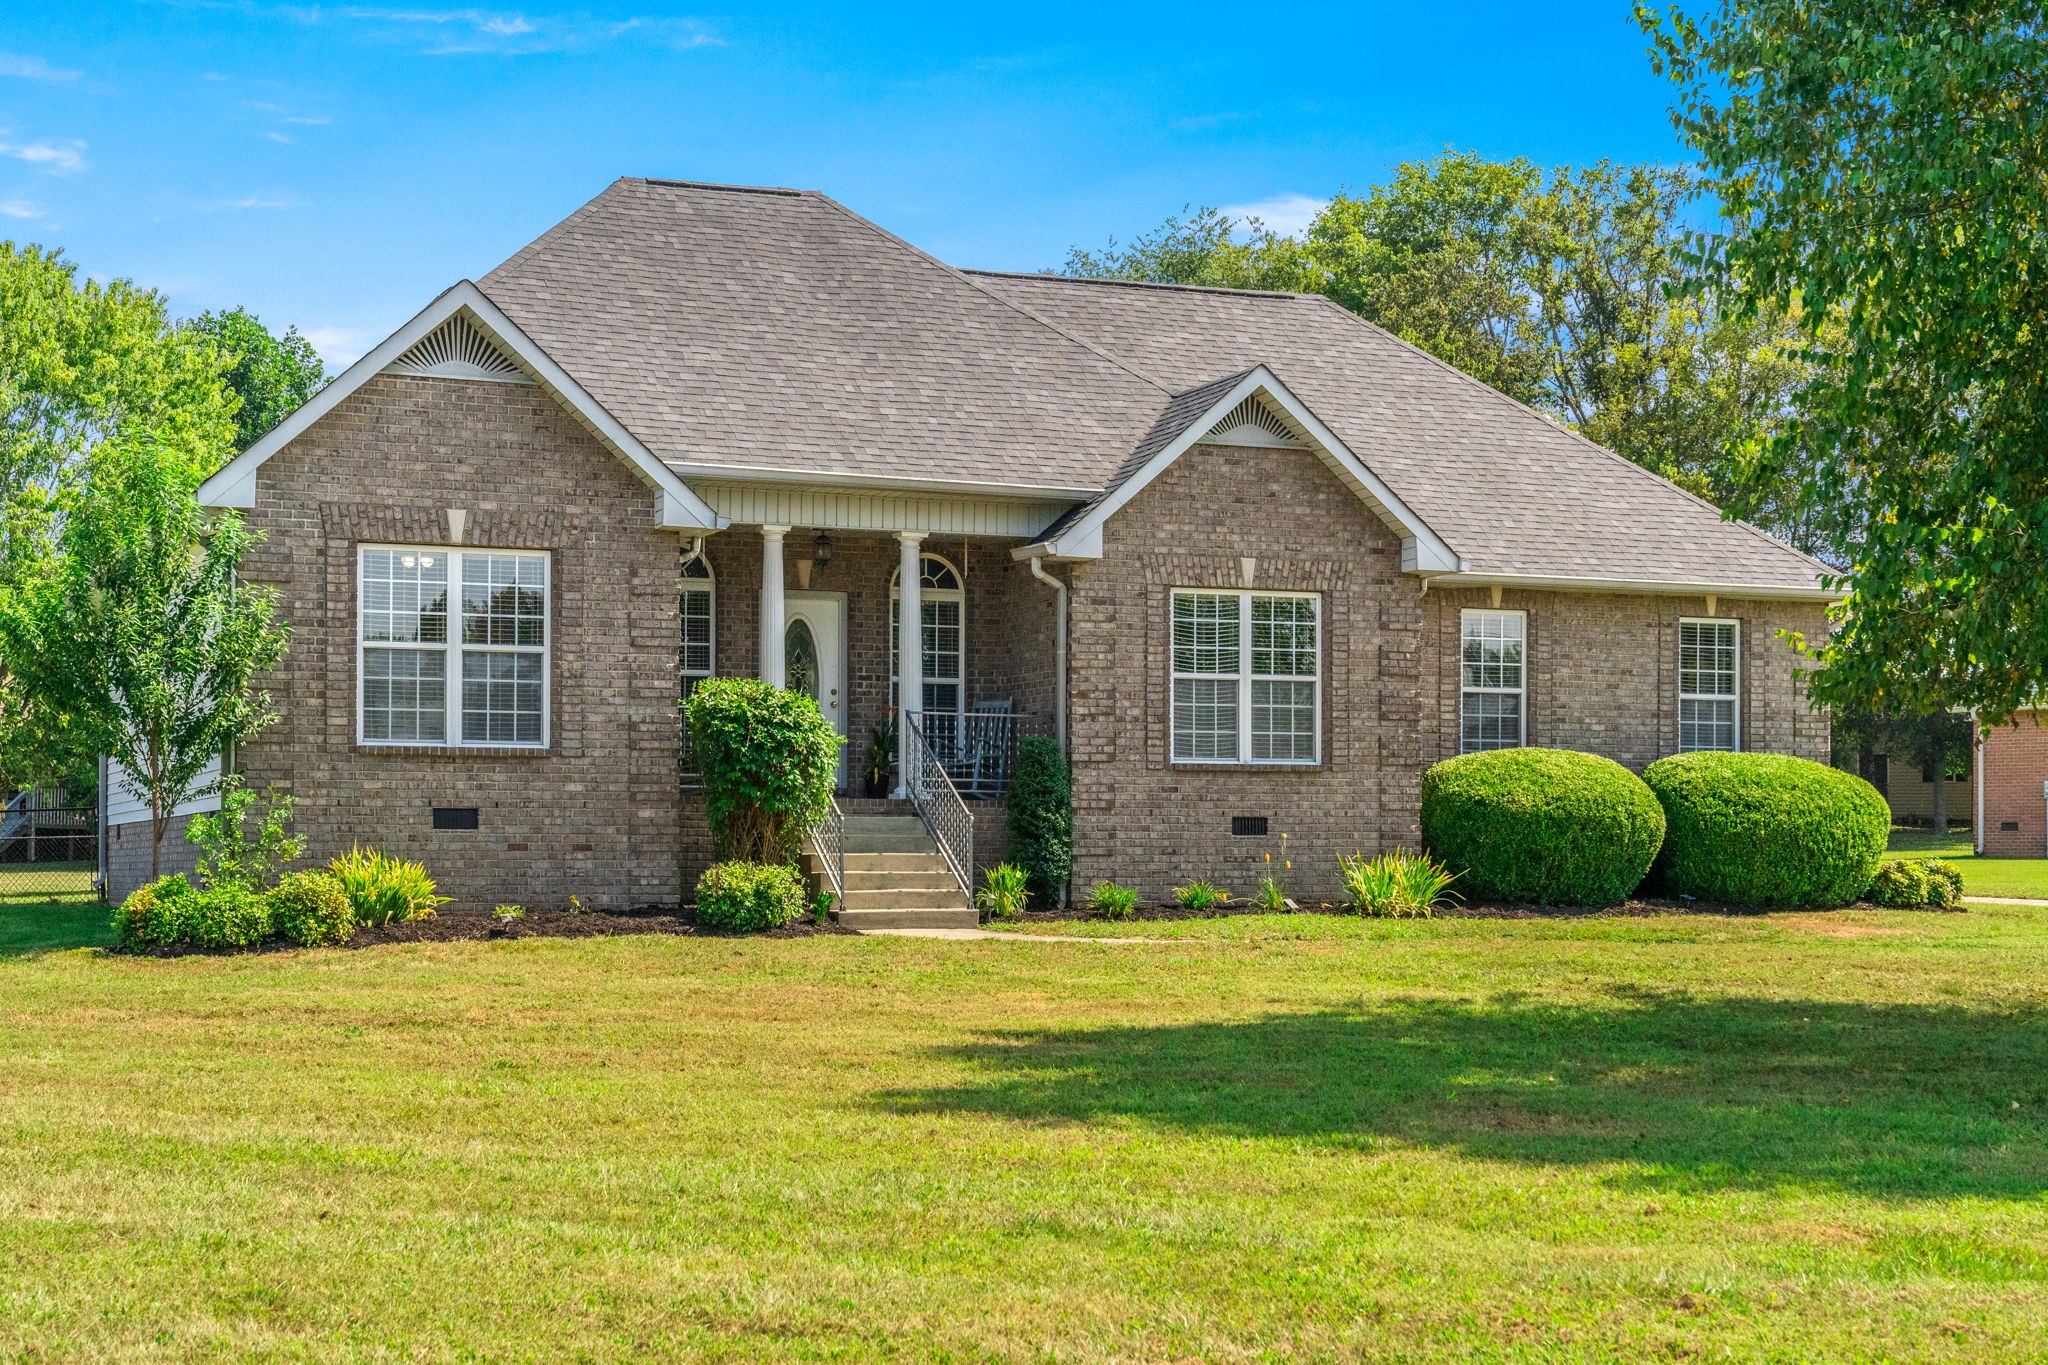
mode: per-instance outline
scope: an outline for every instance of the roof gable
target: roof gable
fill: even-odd
[[[418,374],[422,357],[429,366],[452,359],[438,350],[416,351],[437,336],[445,338],[444,325],[457,321],[469,339],[488,349],[451,357],[456,361],[480,367],[491,358],[518,365],[523,377],[546,387],[601,442],[627,462],[656,493],[656,526],[692,534],[712,532],[727,524],[472,283],[465,280],[445,292],[383,342],[344,371],[264,437],[208,478],[197,492],[201,506],[247,508],[254,506],[257,471],[261,465],[369,380],[388,369]]]
[[[1103,551],[1103,528],[1110,518],[1193,446],[1208,442],[1216,432],[1234,433],[1247,423],[1247,411],[1259,411],[1291,438],[1284,442],[1274,437],[1265,423],[1253,423],[1268,439],[1257,443],[1304,447],[1321,459],[1401,539],[1403,570],[1423,574],[1452,573],[1463,567],[1458,555],[1263,364],[1176,395],[1109,488],[1065,518],[1033,544],[1012,552],[1018,558],[1098,559]]]

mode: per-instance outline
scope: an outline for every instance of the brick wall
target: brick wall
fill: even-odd
[[[1458,609],[1490,605],[1488,590],[1429,590],[1401,573],[1399,539],[1312,455],[1302,452],[1195,447],[1108,524],[1103,559],[1073,566],[1071,725],[1077,823],[1076,884],[1112,876],[1157,899],[1191,877],[1207,877],[1247,894],[1272,859],[1292,858],[1289,890],[1316,899],[1337,895],[1336,855],[1416,843],[1421,772],[1459,749]],[[1324,623],[1323,750],[1318,765],[1292,768],[1174,765],[1170,755],[1170,590],[1175,587],[1243,587],[1246,557],[1253,560],[1249,587],[1321,593]],[[1508,591],[1499,605],[1529,611],[1529,743],[1601,752],[1636,769],[1676,749],[1677,620],[1707,613],[1704,599]],[[1826,624],[1819,604],[1722,600],[1714,614],[1742,621],[1744,744],[1825,760],[1828,740],[1826,719],[1806,706],[1778,628],[1820,633]],[[1267,816],[1266,838],[1231,836],[1233,815]]]
[[[267,681],[281,719],[238,752],[252,787],[276,786],[299,797],[298,827],[315,865],[358,842],[424,861],[446,893],[466,905],[564,903],[572,893],[597,907],[676,901],[680,893],[682,812],[675,776],[678,538],[654,527],[652,491],[537,386],[381,376],[367,383],[260,469],[252,523],[268,536],[244,564],[247,579],[277,587],[294,638],[280,671]],[[547,550],[553,559],[550,744],[544,751],[368,748],[357,745],[356,556],[363,541],[442,545],[450,542],[449,508],[467,511],[465,545]],[[481,826],[472,832],[430,828],[436,806],[477,807]]]
[[[1981,774],[1983,807],[1976,822],[1981,834],[1981,847],[1986,856],[2036,858],[2048,853],[2048,800],[2044,800],[2042,783],[2048,779],[2048,713],[2022,711],[2009,725],[1979,730],[1977,760]]]

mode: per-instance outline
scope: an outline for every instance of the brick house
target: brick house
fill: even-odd
[[[1990,857],[2029,858],[2048,856],[2048,712],[2025,709],[2001,726],[1976,725],[1974,736],[1972,810],[1975,851]]]
[[[421,859],[462,903],[675,902],[710,855],[700,802],[678,757],[677,695],[706,675],[755,675],[810,690],[847,738],[844,810],[937,847],[957,879],[1003,854],[1003,795],[1021,735],[1057,735],[1074,763],[1077,883],[1113,876],[1154,897],[1195,876],[1244,892],[1284,846],[1297,895],[1333,893],[1336,854],[1415,843],[1422,770],[1459,751],[1524,743],[1594,750],[1634,767],[1688,747],[1750,748],[1826,758],[1828,727],[1803,696],[1782,631],[1826,630],[1822,566],[1316,296],[1068,280],[952,269],[816,193],[623,179],[479,281],[454,286],[203,487],[207,505],[240,509],[266,537],[244,572],[279,591],[294,643],[272,686],[282,717],[231,760],[255,784],[292,792],[313,857],[369,842]],[[889,784],[912,805],[868,804],[860,792],[873,735],[902,713],[915,727]],[[134,860],[109,859],[117,893]]]

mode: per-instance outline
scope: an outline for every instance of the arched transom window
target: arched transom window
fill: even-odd
[[[964,711],[964,592],[962,579],[952,564],[938,555],[926,553],[920,557],[923,657],[923,707],[926,715],[956,715]],[[890,656],[891,696],[897,693],[899,672],[900,568],[892,578],[890,617]]]

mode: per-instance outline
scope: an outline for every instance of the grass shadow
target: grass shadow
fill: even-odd
[[[83,899],[45,902],[0,901],[0,959],[88,947],[109,947],[114,943],[107,906],[96,900]]]
[[[1636,1163],[1621,1178],[1655,1187],[1712,1189],[1801,1184],[1911,1199],[1960,1195],[2026,1200],[2048,1191],[2048,1015],[2039,1010],[1994,1013],[1957,1007],[1828,1003],[1629,992],[1596,1006],[1568,1006],[1506,995],[1481,1004],[1402,999],[1363,1011],[1273,1015],[1247,1021],[997,1033],[945,1052],[977,1073],[968,1084],[888,1094],[878,1102],[898,1113],[967,1112],[1037,1122],[1129,1121],[1195,1133],[1373,1145],[1388,1140],[1483,1158],[1545,1164]]]

